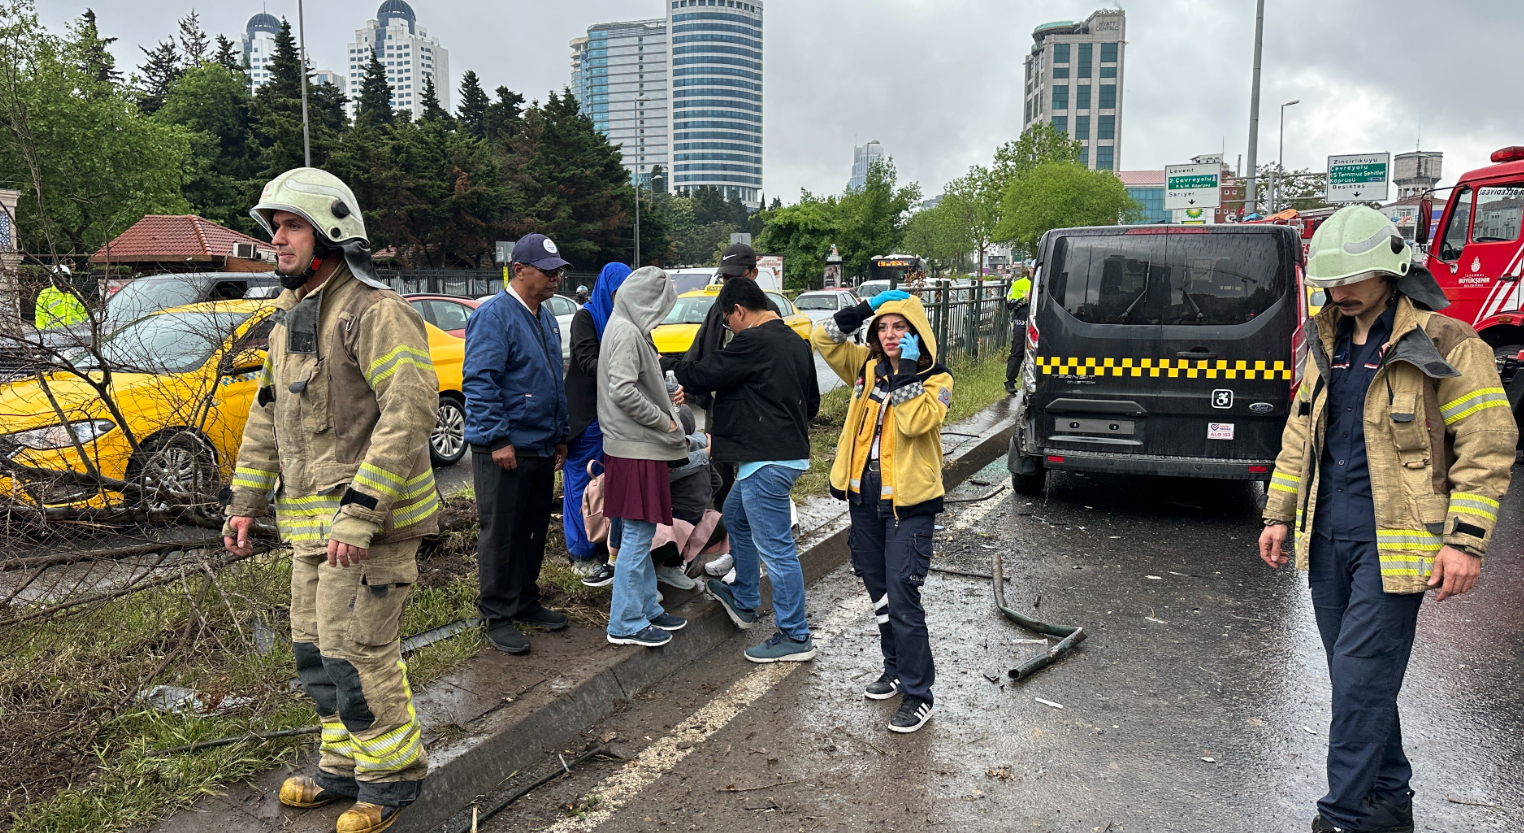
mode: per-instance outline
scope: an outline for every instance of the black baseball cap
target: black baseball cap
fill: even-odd
[[[570,266],[569,262],[560,257],[556,245],[544,234],[530,233],[519,239],[513,249],[511,259],[513,263],[522,263],[547,272]]]
[[[757,266],[757,254],[750,245],[743,243],[733,243],[723,251],[720,264],[718,268],[719,273],[726,276],[741,276]]]

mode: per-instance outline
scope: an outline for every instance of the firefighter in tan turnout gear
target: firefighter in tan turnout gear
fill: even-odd
[[[1425,591],[1435,589],[1437,602],[1469,591],[1475,585],[1509,479],[1517,434],[1491,350],[1467,324],[1434,312],[1449,302],[1386,217],[1363,205],[1340,209],[1321,225],[1310,243],[1306,282],[1329,292],[1330,302],[1310,323],[1309,355],[1303,380],[1294,398],[1268,493],[1259,555],[1274,568],[1288,561],[1281,545],[1294,530],[1296,566],[1307,571],[1312,605],[1327,657],[1332,688],[1332,719],[1328,731],[1327,790],[1312,824],[1313,832],[1410,833],[1414,830],[1410,764],[1404,752],[1397,704]]]
[[[309,809],[350,797],[357,802],[336,821],[339,833],[375,833],[391,826],[400,810],[418,797],[428,767],[398,639],[401,613],[417,577],[416,553],[421,537],[437,530],[438,498],[426,445],[437,414],[437,384],[421,317],[373,275],[364,225],[352,191],[339,179],[315,168],[296,168],[267,183],[252,215],[272,236],[284,287],[258,393],[249,415],[226,507],[225,544],[232,552],[248,552],[251,520],[264,515],[272,491],[279,534],[294,550],[291,615],[293,645],[299,678],[322,718],[321,755],[316,774],[288,778],[278,796],[285,805]]]

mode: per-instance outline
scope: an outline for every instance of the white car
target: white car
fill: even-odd
[[[794,304],[798,311],[810,317],[812,321],[819,323],[833,316],[838,311],[861,304],[861,299],[851,291],[840,289],[803,292],[795,299]]]

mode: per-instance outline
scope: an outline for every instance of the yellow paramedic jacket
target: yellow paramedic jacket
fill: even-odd
[[[1444,544],[1481,556],[1485,553],[1501,500],[1507,489],[1517,441],[1517,429],[1498,375],[1492,349],[1466,323],[1416,307],[1407,297],[1399,294],[1390,343],[1383,346],[1381,362],[1365,400],[1364,424],[1384,591],[1398,594],[1423,593],[1437,553]],[[1307,569],[1327,420],[1327,378],[1340,310],[1329,304],[1313,320],[1305,374],[1293,402],[1269,488],[1264,518],[1293,524],[1298,569]]]
[[[860,476],[867,461],[880,407],[886,408],[880,445],[880,461],[883,497],[892,499],[896,518],[942,512],[944,489],[942,478],[943,457],[940,430],[951,401],[954,380],[949,370],[935,361],[938,349],[932,327],[918,297],[906,300],[885,302],[875,313],[867,302],[840,312],[814,327],[810,340],[825,361],[844,382],[853,385],[853,394],[830,474],[831,491],[838,499],[858,490]],[[850,335],[865,323],[872,328],[873,317],[891,313],[903,314],[919,336],[923,356],[931,358],[930,366],[897,375],[882,403],[875,392],[876,360],[870,358],[869,348],[849,341]]]
[[[284,291],[277,300],[277,323],[271,333],[259,390],[247,421],[225,511],[226,516],[263,516],[267,509],[267,493],[274,489],[277,524],[281,535],[300,556],[325,552],[329,538],[360,547],[418,537],[437,531],[439,499],[428,452],[428,440],[437,419],[437,382],[421,317],[395,292],[357,280],[343,265],[305,306],[306,290]]]

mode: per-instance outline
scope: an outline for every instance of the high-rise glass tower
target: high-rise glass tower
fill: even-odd
[[[680,193],[701,186],[716,186],[728,195],[735,195],[750,207],[759,207],[762,187],[763,99],[763,6],[756,0],[667,0],[667,24],[671,95],[672,189]]]
[[[1100,9],[1081,22],[1063,21],[1041,25],[1033,31],[1034,44],[1025,59],[1025,96],[1023,129],[1046,121],[1082,143],[1081,160],[1092,169],[1119,170],[1122,139],[1122,106],[1125,57],[1125,12],[1120,9]]]
[[[857,145],[854,149],[854,160],[851,177],[847,186],[847,191],[858,191],[865,187],[867,174],[874,163],[882,160],[886,156],[882,144],[875,139],[863,145]]]
[[[281,21],[268,13],[262,12],[251,17],[247,24],[245,33],[241,40],[242,53],[248,71],[251,87],[256,88],[263,85],[270,77],[268,65],[274,54],[276,35],[281,31]]]
[[[571,40],[572,89],[583,112],[591,117],[596,128],[621,150],[624,165],[647,186],[653,166],[669,167],[670,137],[668,129],[668,75],[667,24],[665,18],[639,21],[597,24],[588,28],[586,36]]]

